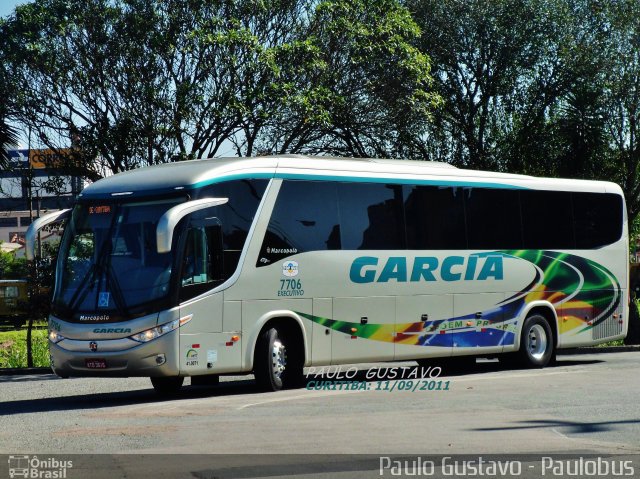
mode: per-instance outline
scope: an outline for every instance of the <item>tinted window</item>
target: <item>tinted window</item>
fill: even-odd
[[[339,183],[338,188],[339,208],[341,223],[342,248],[346,250],[372,250],[405,249],[405,241],[402,196],[402,187],[398,185],[391,185],[367,183]]]
[[[229,199],[228,203],[215,209],[215,213],[221,225],[223,248],[223,259],[224,269],[223,274],[225,278],[230,277],[236,270],[243,247],[258,207],[269,180],[257,180],[253,179],[227,182],[212,185],[201,190],[198,196],[202,198],[207,197],[220,197]]]
[[[258,266],[264,266],[291,255],[308,251],[340,249],[340,230],[338,217],[336,184],[327,182],[284,181],[279,192],[263,242],[258,260]]]
[[[463,196],[463,188],[428,186],[405,187],[405,212],[408,249],[467,249],[466,238]]]
[[[580,249],[585,248],[595,248],[610,244],[620,239],[622,232],[622,199],[619,195],[591,193],[573,193],[573,216],[575,233],[576,247]]]
[[[222,283],[229,276],[224,273],[224,263],[222,243],[222,229],[218,218],[214,216],[220,208],[212,208],[204,211],[208,215],[192,215],[186,237],[180,272],[180,301],[194,297]],[[197,219],[197,216],[204,216],[204,219]]]
[[[572,223],[571,193],[551,191],[520,191],[521,207],[523,222],[523,247],[529,249],[571,249],[575,246]]]
[[[513,249],[520,248],[522,244],[521,231],[521,220],[518,194],[517,190],[476,188],[465,188],[465,210],[467,225],[468,249]]]
[[[0,227],[14,227],[18,225],[18,219],[15,217],[0,217]]]
[[[202,198],[209,197],[215,198],[219,197],[229,198],[229,202],[219,212],[223,230],[224,246],[226,250],[242,250],[249,230],[261,199],[269,180],[242,180],[216,184],[202,189],[198,196]]]

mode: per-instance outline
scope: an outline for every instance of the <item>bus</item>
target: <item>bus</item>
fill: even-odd
[[[35,220],[27,234],[27,254],[33,258],[36,231],[44,225],[67,218],[58,258],[49,329],[51,367],[58,376],[146,376],[160,393],[176,392],[188,376],[193,384],[216,382],[221,374],[252,373],[265,391],[300,385],[304,367],[409,360],[424,364],[436,358],[500,356],[530,368],[547,366],[558,349],[596,344],[625,337],[628,325],[628,232],[625,202],[620,186],[610,182],[558,179],[460,169],[444,163],[406,160],[349,159],[287,155],[268,157],[196,160],[142,168],[103,179],[85,188],[72,210],[57,212]]]
[[[14,280],[0,279],[0,324],[9,324],[18,330],[26,321],[28,315],[25,306],[28,300],[28,284],[27,280]]]

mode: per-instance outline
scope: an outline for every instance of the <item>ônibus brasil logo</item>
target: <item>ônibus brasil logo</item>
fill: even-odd
[[[36,456],[31,457],[27,455],[10,455],[8,460],[9,472],[9,477],[12,479],[17,477],[47,479],[63,479],[67,478],[67,469],[73,468],[73,461],[69,460],[60,460],[55,458],[49,457],[45,459],[41,459]]]

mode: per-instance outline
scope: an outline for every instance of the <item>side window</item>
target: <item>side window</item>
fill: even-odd
[[[424,250],[463,249],[467,249],[463,196],[463,188],[432,186],[411,186],[405,188],[405,212],[408,249]]]
[[[523,247],[529,249],[569,249],[574,248],[574,243],[571,198],[571,193],[554,191],[520,191],[523,228]]]
[[[222,229],[220,220],[214,216],[200,219],[192,218],[186,233],[186,237],[180,270],[180,300],[184,301],[207,291],[222,283],[225,279],[224,272],[222,234]]]
[[[6,289],[6,291],[5,296],[8,298],[17,298],[19,294],[18,291],[18,287],[16,286],[8,286]]]
[[[599,193],[572,193],[573,205],[573,216],[576,245],[577,249],[597,248],[610,244],[620,239],[622,232],[622,199],[619,195]]]
[[[338,183],[339,208],[341,223],[342,250],[382,250],[405,249],[405,233],[402,197],[402,187],[398,185],[391,185],[368,183]]]
[[[336,184],[327,182],[285,180],[281,186],[261,248],[257,266],[266,266],[276,261],[292,255],[304,252],[322,250],[336,250],[341,248],[340,239],[340,230],[338,217]]]
[[[467,229],[468,249],[518,249],[522,246],[520,208],[517,190],[479,188],[465,188],[465,210]]]
[[[269,180],[255,179],[232,181],[212,185],[203,189],[199,197],[220,197],[229,198],[229,202],[218,209],[216,213],[221,221],[223,243],[224,269],[225,278],[232,276],[236,269],[247,237],[258,207],[266,189]]]

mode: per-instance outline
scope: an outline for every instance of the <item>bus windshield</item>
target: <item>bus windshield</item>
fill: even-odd
[[[64,313],[67,318],[91,321],[112,321],[150,313],[162,309],[162,299],[168,297],[172,265],[172,255],[168,253],[157,253],[156,230],[159,219],[169,209],[182,200],[175,199],[140,203],[78,204],[74,209],[59,251],[55,292],[53,300],[54,308]]]

